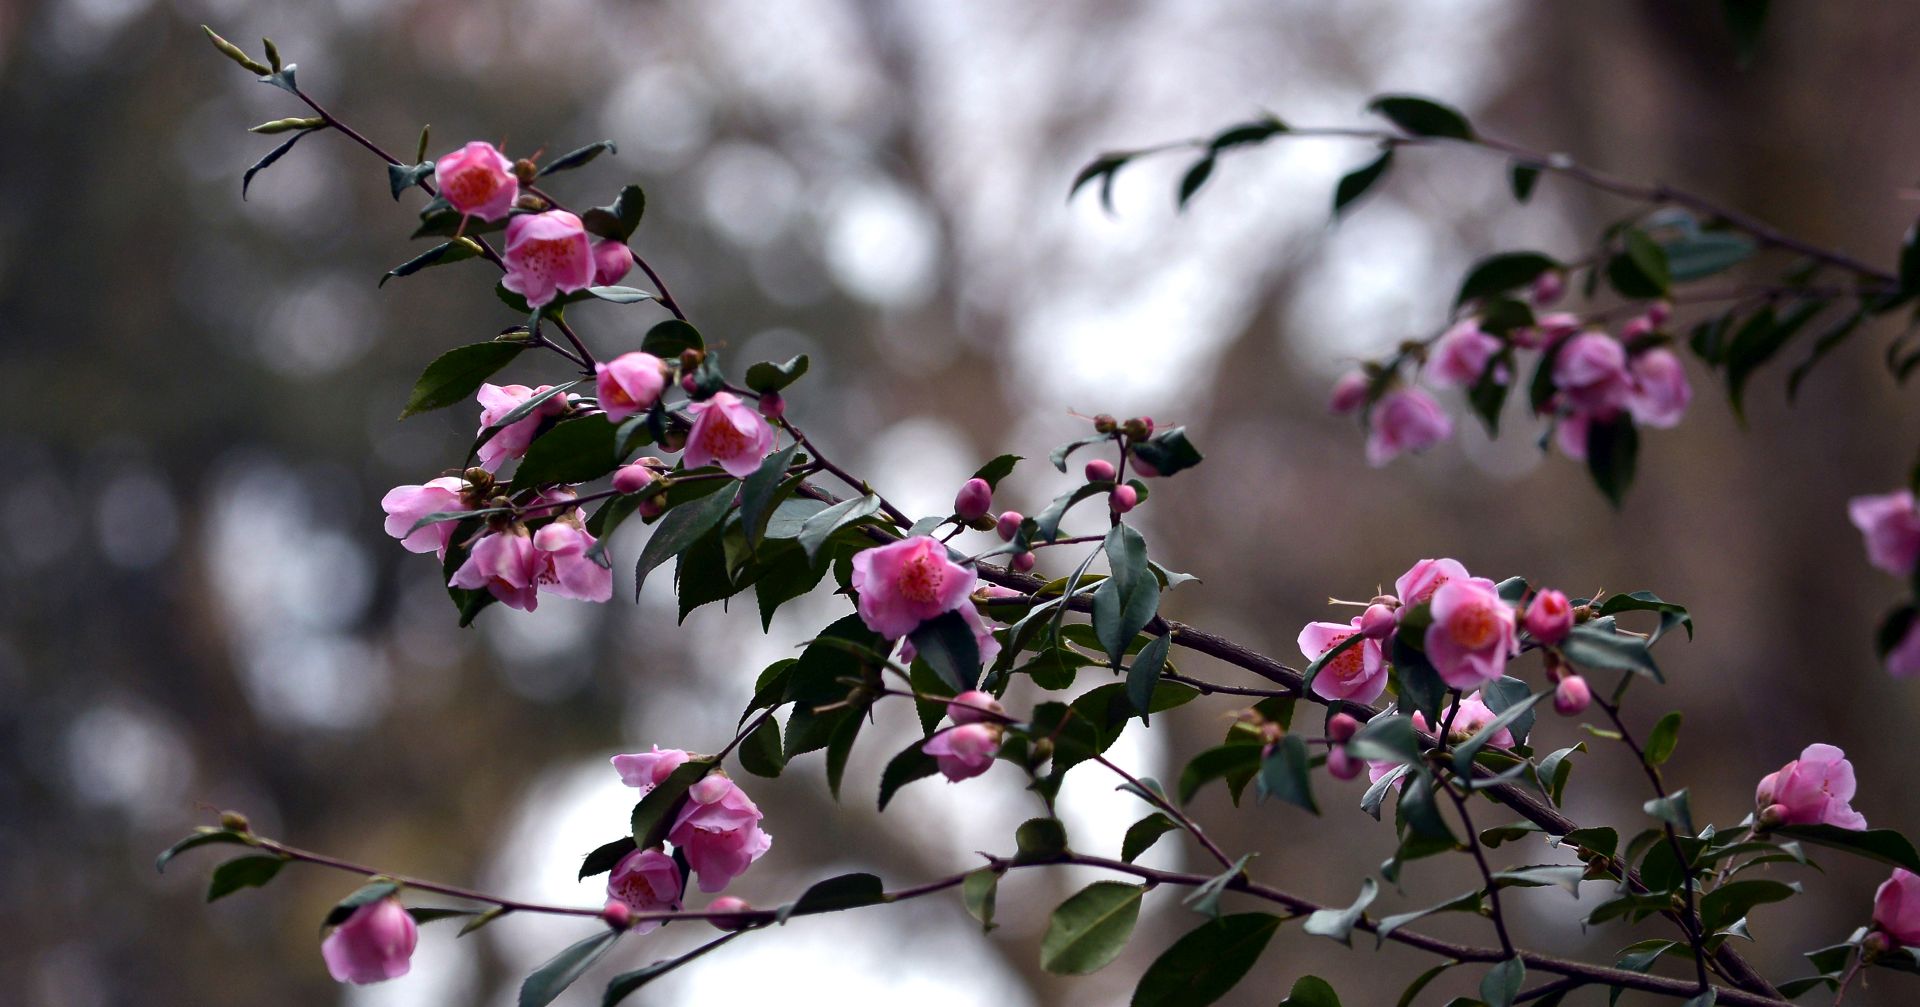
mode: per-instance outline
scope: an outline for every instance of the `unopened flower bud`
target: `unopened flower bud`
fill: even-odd
[[[1565,716],[1576,716],[1584,712],[1590,705],[1592,697],[1590,688],[1581,675],[1570,674],[1563,677],[1555,687],[1553,702],[1556,713]]]
[[[1336,744],[1344,744],[1354,736],[1361,726],[1360,722],[1354,717],[1346,713],[1337,713],[1327,722],[1326,729],[1328,740]]]
[[[611,928],[616,931],[624,931],[632,925],[632,911],[626,903],[617,899],[608,900],[600,914],[600,918]]]
[[[241,49],[212,31],[210,27],[202,25],[202,29],[215,47],[224,55],[251,72],[264,76],[274,72],[272,68],[251,58]]]
[[[1657,327],[1650,317],[1643,315],[1630,320],[1623,326],[1620,337],[1621,341],[1629,344],[1654,332]]]
[[[1001,513],[996,524],[996,530],[1001,539],[1012,542],[1025,518],[1018,511],[1008,510]]]
[[[739,914],[752,911],[751,905],[744,899],[734,896],[722,895],[709,902],[708,911],[714,913]],[[708,921],[719,930],[728,931],[742,929],[746,923],[736,917],[715,917]]]
[[[1397,613],[1395,608],[1384,604],[1374,603],[1367,607],[1361,617],[1360,629],[1363,636],[1375,640],[1383,640],[1393,632],[1397,624]]]
[[[1004,714],[1004,707],[989,693],[978,690],[969,690],[954,697],[947,705],[947,715],[957,724],[984,722],[998,722],[997,714]]]
[[[682,351],[679,357],[680,368],[684,371],[691,371],[699,367],[704,359],[704,355],[700,350],[690,347]]]
[[[1132,441],[1137,442],[1145,440],[1151,436],[1152,428],[1151,421],[1143,418],[1134,418],[1126,421],[1122,426],[1122,430],[1127,438]]]
[[[1760,828],[1764,830],[1776,828],[1785,823],[1788,811],[1784,805],[1772,804],[1762,809],[1757,816],[1757,822]]]
[[[465,470],[462,474],[471,491],[477,494],[485,494],[493,485],[494,481],[492,473],[483,467],[475,466]]]
[[[1017,572],[1024,573],[1030,572],[1036,564],[1036,558],[1034,552],[1026,551],[1015,555],[1011,563],[1012,569]]]
[[[612,481],[613,488],[618,492],[628,494],[639,492],[653,482],[656,478],[652,468],[636,462],[623,466],[615,472]]]
[[[697,394],[698,386],[698,382],[695,374],[691,372],[684,372],[679,383],[683,391],[689,395]]]
[[[1113,512],[1123,514],[1131,511],[1138,504],[1138,493],[1131,485],[1121,485],[1114,488],[1109,495],[1110,508]]]
[[[519,195],[516,199],[514,204],[515,208],[529,212],[544,212],[548,207],[547,201],[538,196],[528,193]]]
[[[1648,306],[1644,316],[1653,327],[1657,329],[1665,324],[1671,316],[1671,303],[1664,301],[1656,301]]]
[[[1103,413],[1095,416],[1093,422],[1096,432],[1103,434],[1113,433],[1118,427],[1118,422],[1112,415]]]
[[[1110,462],[1103,459],[1095,459],[1086,463],[1084,470],[1085,477],[1088,482],[1110,482],[1114,480],[1117,474],[1115,466]]]
[[[1366,768],[1364,762],[1351,756],[1345,748],[1335,747],[1329,751],[1326,766],[1330,774],[1340,780],[1350,780],[1358,776]]]
[[[989,513],[992,502],[992,487],[986,480],[976,477],[966,481],[956,495],[954,502],[954,512],[963,522],[971,523],[985,517]]]
[[[785,405],[783,396],[777,392],[767,392],[762,394],[759,400],[759,411],[767,419],[777,421],[784,417]]]
[[[1536,593],[1526,609],[1523,621],[1524,629],[1542,644],[1556,645],[1566,638],[1572,627],[1574,620],[1573,611],[1565,594],[1558,590],[1548,589]]]
[[[1538,275],[1532,283],[1529,294],[1530,299],[1536,307],[1546,307],[1556,302],[1564,295],[1566,288],[1565,276],[1561,271],[1550,269]]]
[[[1370,384],[1369,378],[1362,372],[1355,370],[1342,375],[1334,384],[1330,394],[1328,408],[1331,413],[1337,415],[1351,414],[1359,410],[1366,400]]]
[[[538,175],[538,167],[533,160],[526,158],[520,158],[514,161],[512,171],[521,184],[528,184],[534,181]]]
[[[1867,959],[1872,959],[1886,954],[1894,945],[1893,941],[1884,931],[1874,930],[1868,933],[1861,943],[1862,952]]]
[[[247,833],[251,831],[249,821],[246,816],[236,811],[223,811],[220,817],[221,828],[238,833]]]

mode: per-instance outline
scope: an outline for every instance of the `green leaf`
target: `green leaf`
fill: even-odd
[[[1377,896],[1379,886],[1370,878],[1366,878],[1354,903],[1345,909],[1321,909],[1310,915],[1302,926],[1306,933],[1322,936],[1350,945],[1351,932],[1368,907]]]
[[[1682,714],[1678,711],[1672,711],[1663,716],[1653,729],[1644,748],[1646,760],[1649,765],[1656,766],[1664,764],[1671,756],[1678,742],[1678,735],[1682,720]]]
[[[768,716],[742,743],[738,751],[739,760],[743,769],[757,776],[768,778],[777,778],[786,766],[781,744],[781,730],[779,722],[774,716]]]
[[[795,443],[768,456],[757,470],[743,481],[740,493],[740,517],[742,530],[749,545],[757,547],[760,542],[777,490],[786,478],[786,472],[800,446]]]
[[[1535,251],[1518,251],[1498,254],[1482,259],[1470,269],[1456,296],[1455,308],[1470,301],[1508,292],[1529,285],[1542,274],[1561,267],[1560,263],[1551,257]]]
[[[643,548],[636,567],[636,598],[651,571],[667,560],[682,554],[724,518],[731,506],[734,495],[727,486],[717,491],[671,509],[660,520]]]
[[[631,237],[641,220],[645,206],[644,192],[639,185],[627,185],[621,189],[615,201],[608,206],[589,209],[581,217],[586,230],[599,237],[625,242]]]
[[[1215,167],[1215,157],[1210,153],[1192,164],[1182,178],[1177,195],[1177,207],[1183,209],[1190,200],[1210,177]]]
[[[329,912],[323,921],[323,927],[332,927],[343,923],[360,907],[394,895],[398,892],[400,886],[390,881],[376,881],[362,886],[337,903]]]
[[[1542,169],[1536,165],[1519,162],[1514,162],[1510,168],[1509,176],[1510,188],[1516,201],[1523,204],[1528,202],[1535,188]]]
[[[1348,751],[1354,758],[1370,761],[1387,761],[1402,765],[1412,765],[1421,762],[1421,748],[1410,717],[1399,713],[1375,718],[1365,724],[1348,743]]]
[[[1920,852],[1916,852],[1914,844],[1898,831],[1889,829],[1849,830],[1830,824],[1781,826],[1771,830],[1771,835],[1797,840],[1839,850],[1920,874]]]
[[[817,557],[820,549],[834,532],[862,521],[881,510],[880,499],[871,493],[860,497],[852,498],[830,506],[804,519],[796,537],[809,559]]]
[[[1531,710],[1534,705],[1552,693],[1544,691],[1526,697],[1507,706],[1465,742],[1455,747],[1453,755],[1455,771],[1463,776],[1471,774],[1474,759],[1500,731],[1504,730]]]
[[[515,471],[512,485],[513,493],[556,484],[571,484],[587,482],[612,472],[622,461],[616,450],[617,427],[602,416],[590,415],[562,421],[532,442]]]
[[[1662,626],[1661,633],[1656,633],[1655,638],[1664,633],[1669,624],[1684,627],[1691,640],[1693,627],[1689,611],[1683,606],[1665,601],[1651,592],[1637,591],[1631,593],[1610,595],[1595,609],[1599,616],[1617,615],[1624,612],[1645,611],[1656,612],[1661,616]]]
[[[1757,247],[1754,241],[1743,235],[1722,231],[1700,231],[1661,244],[1673,283],[1685,283],[1705,278],[1727,270],[1751,257]]]
[[[417,924],[422,925],[444,919],[457,918],[470,918],[480,915],[480,910],[464,909],[448,907],[416,907],[407,907],[407,911]]]
[[[1657,798],[1647,801],[1643,806],[1646,813],[1673,826],[1686,836],[1691,836],[1695,834],[1690,813],[1687,790],[1683,788],[1663,798]]]
[[[1637,228],[1629,228],[1623,233],[1624,249],[1609,260],[1607,268],[1608,280],[1620,294],[1629,298],[1641,299],[1667,296],[1671,283],[1671,275],[1664,251],[1646,232]]]
[[[617,148],[611,140],[603,140],[571,151],[557,158],[539,169],[537,175],[542,177],[561,171],[573,169],[587,164],[603,153],[617,153]]]
[[[497,919],[508,914],[509,910],[503,906],[494,906],[468,920],[457,933],[456,938],[465,936],[478,930]]]
[[[1756,906],[1783,901],[1800,892],[1797,886],[1769,879],[1744,879],[1725,882],[1704,895],[1699,903],[1702,922],[1709,932],[1721,930],[1746,916]]]
[[[1043,969],[1053,974],[1084,975],[1096,971],[1113,961],[1123,950],[1136,922],[1146,886],[1114,881],[1099,881],[1088,886],[1055,908],[1041,942],[1040,963]]]
[[[993,488],[997,490],[999,482],[1011,474],[1018,462],[1024,459],[1022,455],[1002,454],[993,459],[976,471],[973,477],[983,479]]]
[[[922,623],[908,635],[918,655],[956,694],[977,688],[981,669],[979,647],[972,630],[962,615],[957,610],[946,612]]]
[[[1248,974],[1284,920],[1271,913],[1244,913],[1220,917],[1204,923],[1179,939],[1148,966],[1133,994],[1130,1007],[1204,1007],[1221,999]]]
[[[665,360],[677,359],[686,349],[705,350],[705,342],[698,330],[687,322],[677,319],[668,319],[653,326],[644,337],[641,350]]]
[[[382,286],[392,278],[409,276],[431,266],[451,264],[475,258],[480,255],[478,245],[466,237],[438,245],[387,271],[376,286]]]
[[[1230,884],[1244,875],[1246,865],[1256,853],[1247,853],[1238,858],[1224,870],[1196,887],[1181,901],[1197,913],[1217,919],[1220,915],[1219,902]]]
[[[811,885],[796,901],[780,908],[776,913],[776,921],[782,923],[792,916],[818,914],[872,905],[887,900],[881,878],[869,873],[849,873],[824,880]]]
[[[631,835],[626,835],[598,847],[586,855],[578,872],[578,880],[609,872],[626,856],[638,848]]]
[[[1181,804],[1188,803],[1207,782],[1242,775],[1250,777],[1257,772],[1261,757],[1261,745],[1233,742],[1203,751],[1190,760],[1182,771],[1176,787]]]
[[[1272,753],[1263,760],[1256,781],[1257,792],[1263,797],[1277,797],[1317,815],[1319,810],[1313,798],[1310,778],[1311,758],[1305,741],[1299,734],[1287,734],[1273,748]]]
[[[458,347],[441,355],[428,365],[414,385],[400,418],[404,419],[416,414],[449,406],[472,397],[487,379],[511,362],[529,344],[512,341],[494,341]]]
[[[738,934],[731,933],[710,941],[676,958],[655,961],[644,967],[616,975],[608,984],[602,998],[602,1007],[613,1007],[642,986],[723,945]]]
[[[631,831],[636,848],[646,849],[662,843],[690,789],[716,767],[712,758],[694,758],[676,767],[667,778],[641,797],[631,814]]]
[[[1154,636],[1134,658],[1127,672],[1126,687],[1129,698],[1141,716],[1143,725],[1147,723],[1153,696],[1164,669],[1171,642],[1171,633]]]
[[[1129,645],[1157,612],[1160,591],[1159,584],[1148,565],[1145,539],[1128,524],[1113,526],[1104,543],[1111,575],[1096,588],[1092,600],[1092,620],[1096,635],[1106,652],[1113,668],[1119,668]]]
[[[243,202],[246,198],[248,189],[254,177],[260,172],[274,163],[291,150],[300,139],[325,127],[317,127],[313,129],[305,129],[293,134],[286,140],[277,146],[248,169],[243,176]]]
[[[1133,456],[1149,465],[1163,478],[1199,465],[1205,458],[1187,436],[1184,427],[1170,427],[1156,432],[1146,440],[1134,445],[1132,449]]]
[[[425,179],[433,174],[435,166],[434,162],[424,160],[411,165],[387,164],[387,170],[392,196],[397,202],[405,190],[418,185]]]
[[[210,903],[246,887],[263,887],[274,878],[287,861],[284,857],[277,855],[255,855],[240,857],[224,862],[215,869],[210,881],[205,900]]]
[[[621,936],[621,932],[607,927],[564,949],[526,978],[519,991],[518,1007],[545,1007],[597,962]]]
[[[1092,496],[1109,492],[1110,487],[1103,483],[1086,483],[1054,499],[1036,519],[1036,539],[1045,542],[1051,542],[1059,538],[1059,525],[1071,507]]]
[[[1473,132],[1465,116],[1454,108],[1419,96],[1396,94],[1377,97],[1368,106],[1369,110],[1385,117],[1411,135],[1467,140],[1473,139]]]
[[[1614,632],[1591,623],[1583,623],[1575,626],[1559,647],[1566,658],[1580,667],[1630,671],[1649,677],[1658,682],[1664,682],[1664,678],[1655,664],[1644,639]]]
[[[1334,217],[1338,218],[1348,207],[1367,193],[1385,176],[1392,164],[1393,150],[1387,147],[1370,163],[1343,176],[1336,187],[1333,208]]]
[[[1017,852],[1013,862],[1020,864],[1049,860],[1067,851],[1067,839],[1064,825],[1056,818],[1035,818],[1027,821],[1018,827],[1015,833]]]
[[[993,921],[998,883],[1000,872],[992,867],[984,867],[969,873],[962,883],[963,903],[969,914],[981,923],[983,932],[991,931],[996,925]]]
[[[1417,910],[1383,917],[1377,922],[1375,933],[1378,947],[1382,945],[1394,931],[1408,924],[1431,915],[1446,912],[1464,912],[1478,914],[1484,910],[1485,893],[1481,890],[1476,889],[1440,904]]]
[[[1133,158],[1132,153],[1118,152],[1103,155],[1087,165],[1077,174],[1070,187],[1068,197],[1069,201],[1077,191],[1088,182],[1098,177],[1101,181],[1099,199],[1104,210],[1110,214],[1114,212],[1112,200],[1112,188],[1117,170]]]
[[[753,391],[763,394],[781,391],[807,373],[809,366],[809,357],[801,353],[782,364],[763,362],[754,364],[748,368],[745,377],[746,386]]]
[[[1334,989],[1324,980],[1316,976],[1309,975],[1302,977],[1295,981],[1286,999],[1281,1002],[1280,1007],[1341,1007],[1341,1003]]]
[[[1639,445],[1637,429],[1630,415],[1623,415],[1607,421],[1593,420],[1589,423],[1586,439],[1587,466],[1596,485],[1616,508],[1620,506],[1634,479]]]
[[[1122,848],[1122,860],[1131,863],[1155,844],[1160,837],[1167,833],[1180,828],[1172,819],[1160,812],[1153,812],[1129,827],[1123,839]]]
[[[1111,440],[1111,434],[1093,434],[1059,445],[1050,452],[1049,459],[1052,465],[1059,471],[1063,473],[1067,472],[1067,458],[1075,451],[1082,447]]]
[[[1525,965],[1521,957],[1515,956],[1493,966],[1481,982],[1479,994],[1488,1007],[1511,1007],[1520,991],[1525,979]]]
[[[938,762],[923,751],[924,740],[915,743],[897,754],[883,770],[879,792],[878,809],[883,811],[894,795],[900,788],[908,783],[935,775],[938,771]]]
[[[177,842],[157,856],[155,863],[156,872],[163,873],[168,863],[179,854],[191,849],[210,844],[229,844],[250,845],[241,834],[228,830],[203,827],[193,834]]]

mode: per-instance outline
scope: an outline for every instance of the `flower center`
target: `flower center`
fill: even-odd
[[[1430,600],[1440,587],[1449,582],[1450,578],[1443,574],[1437,574],[1430,584],[1402,603],[1408,606],[1412,606]]]
[[[718,414],[701,427],[701,440],[708,452],[717,458],[730,459],[739,455],[749,448],[748,436],[730,421],[724,414]]]
[[[902,597],[918,603],[929,604],[937,601],[945,575],[944,564],[941,558],[928,551],[920,551],[908,559],[902,567],[897,584],[897,590]]]
[[[549,277],[563,268],[569,255],[572,242],[555,239],[532,240],[521,246],[516,256],[522,269],[542,277]]]
[[[485,202],[494,195],[499,185],[499,176],[482,165],[476,165],[455,173],[446,183],[445,188],[449,201],[471,206]]]
[[[1324,666],[1321,673],[1332,673],[1338,681],[1349,684],[1363,677],[1365,672],[1362,645],[1350,647]],[[1352,637],[1354,633],[1344,633],[1329,640],[1329,649],[1340,645]]]
[[[1467,606],[1454,612],[1448,622],[1449,633],[1458,645],[1469,650],[1482,650],[1496,643],[1499,635],[1499,619],[1490,605],[1482,603]]]
[[[619,881],[617,897],[631,905],[645,905],[659,902],[658,895],[644,875],[635,871]]]

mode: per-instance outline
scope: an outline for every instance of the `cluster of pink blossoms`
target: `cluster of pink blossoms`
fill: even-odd
[[[1869,561],[1874,567],[1911,582],[1920,568],[1920,510],[1912,490],[1903,489],[1885,494],[1861,496],[1849,501],[1849,515],[1852,522],[1863,534]],[[1910,677],[1920,673],[1920,619],[1913,619],[1885,655],[1886,670],[1898,677]]]
[[[623,241],[593,238],[577,215],[561,210],[515,214],[508,222],[503,258],[508,269],[501,285],[524,298],[534,309],[550,303],[557,295],[616,283],[630,271],[635,260]],[[517,164],[491,144],[477,140],[435,161],[435,183],[441,195],[459,213],[491,222],[501,219],[522,203],[519,184],[532,176],[531,163]],[[545,205],[529,195],[535,205]]]
[[[717,770],[694,784],[665,838],[684,858],[701,891],[710,894],[721,891],[771,847],[771,837],[760,828],[761,812],[733,780]],[[612,870],[608,884],[608,898],[634,912],[672,911],[682,908],[683,880],[674,857],[656,848],[632,850]],[[624,783],[646,795],[692,757],[686,751],[653,747],[652,751],[614,756],[611,762]],[[658,921],[642,921],[632,926],[634,933],[647,933],[658,926]],[[735,911],[745,907],[743,903],[726,910]]]
[[[1555,441],[1569,458],[1586,459],[1588,433],[1594,423],[1611,423],[1625,416],[1640,425],[1670,429],[1681,421],[1693,395],[1681,361],[1657,333],[1668,317],[1667,305],[1657,304],[1625,325],[1618,336],[1587,326],[1578,316],[1563,312],[1542,315],[1534,324],[1503,336],[1484,331],[1478,318],[1467,318],[1437,338],[1427,350],[1424,372],[1432,386],[1467,389],[1487,380],[1505,386],[1515,378],[1503,355],[1510,349],[1538,350],[1550,363],[1549,375],[1554,392],[1542,411],[1555,419]],[[1375,394],[1380,383],[1392,383],[1392,376],[1355,370],[1336,381],[1329,406],[1337,414],[1364,412],[1368,429],[1367,458],[1378,467],[1405,453],[1418,453],[1451,437],[1454,423],[1434,398],[1420,387],[1395,385]],[[1563,283],[1555,273],[1547,273],[1535,286],[1535,302],[1543,305],[1558,298]]]

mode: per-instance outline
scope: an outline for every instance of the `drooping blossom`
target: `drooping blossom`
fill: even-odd
[[[521,458],[533,440],[541,423],[545,418],[560,414],[567,408],[560,395],[553,395],[545,399],[528,414],[500,430],[479,447],[476,453],[481,466],[489,471],[495,471],[504,460]],[[499,385],[484,382],[475,396],[482,408],[479,430],[483,432],[496,425],[531,398],[551,390],[551,386]]]
[[[735,478],[745,478],[757,470],[762,460],[771,452],[775,439],[772,427],[755,411],[730,392],[721,391],[706,401],[693,403],[687,409],[694,419],[683,457],[685,468],[692,469],[715,463]]]
[[[1812,744],[1803,750],[1799,758],[1761,780],[1756,789],[1756,805],[1772,824],[1800,825],[1822,824],[1857,830],[1867,828],[1866,818],[1849,805],[1856,791],[1854,768],[1841,749],[1827,744]]]
[[[1487,370],[1488,365],[1505,345],[1499,338],[1480,330],[1477,321],[1469,320],[1452,327],[1435,342],[1426,372],[1430,381],[1442,387],[1464,387],[1476,384]],[[1504,384],[1508,377],[1502,370],[1493,374],[1496,382]]]
[[[1385,639],[1392,634],[1398,623],[1398,609],[1396,605],[1376,601],[1368,606],[1359,618],[1359,626],[1362,634],[1376,641]]]
[[[1395,591],[1401,606],[1398,611],[1403,616],[1411,608],[1431,599],[1436,590],[1450,581],[1467,579],[1471,576],[1462,563],[1450,558],[1429,558],[1418,561],[1395,581]]]
[[[1427,628],[1424,641],[1426,654],[1447,686],[1458,689],[1472,689],[1503,676],[1507,659],[1518,652],[1514,609],[1500,598],[1495,583],[1483,577],[1449,581],[1434,592],[1431,601],[1432,624]]]
[[[513,162],[489,142],[474,141],[436,160],[434,168],[435,184],[441,194],[457,212],[495,222],[508,214],[519,194],[519,182],[513,170]]]
[[[1900,946],[1920,946],[1920,877],[1902,868],[1895,868],[1890,878],[1879,886],[1875,893],[1872,918],[1874,928],[1884,933]]]
[[[420,485],[406,485],[393,488],[381,499],[382,510],[387,514],[384,524],[385,533],[400,540],[404,548],[415,553],[435,552],[443,557],[458,521],[443,521],[413,529],[421,519],[435,513],[456,512],[468,509],[461,498],[467,482],[460,477],[439,477]]]
[[[407,975],[418,938],[417,924],[397,898],[388,897],[359,906],[323,940],[321,950],[328,971],[335,981],[360,985],[375,983]]]
[[[1449,438],[1453,431],[1452,421],[1430,395],[1417,388],[1400,388],[1388,392],[1375,403],[1369,417],[1370,428],[1366,448],[1367,460],[1375,467],[1383,466],[1403,453],[1418,453]]]
[[[1911,576],[1920,560],[1920,514],[1912,491],[1904,489],[1885,494],[1854,497],[1849,501],[1848,511],[1851,521],[1864,535],[1869,562],[1877,568],[1899,577]]]
[[[1553,589],[1545,589],[1536,593],[1526,608],[1523,625],[1527,632],[1541,643],[1553,646],[1565,639],[1573,626],[1574,616],[1570,602],[1563,592]]]
[[[605,286],[616,284],[632,269],[634,259],[630,248],[622,241],[614,239],[602,239],[592,243],[592,255],[595,267],[594,285]]]
[[[1511,337],[1517,346],[1530,349],[1547,349],[1579,331],[1583,322],[1577,315],[1566,312],[1555,312],[1538,316],[1534,325],[1514,330]]]
[[[969,690],[953,697],[946,706],[947,714],[956,725],[981,722],[990,723],[998,722],[998,715],[1004,715],[1004,707],[992,694],[978,690]]]
[[[905,637],[923,622],[952,610],[971,606],[968,598],[978,578],[974,569],[952,562],[945,545],[932,537],[922,535],[857,553],[852,560],[851,585],[859,595],[858,610],[863,622],[874,632],[891,640]]]
[[[679,868],[672,857],[657,848],[630,851],[610,872],[607,888],[608,895],[635,912],[641,913],[677,910],[681,908],[682,884]],[[629,931],[637,935],[649,933],[663,925],[661,920],[642,920],[631,923]]]
[[[1587,330],[1569,338],[1554,356],[1551,377],[1562,401],[1574,411],[1608,420],[1625,407],[1632,389],[1632,381],[1625,348],[1618,340],[1603,332]]]
[[[515,525],[507,529],[487,534],[474,544],[467,559],[455,572],[448,586],[471,590],[485,589],[498,600],[512,608],[530,612],[537,608],[539,579],[545,568],[545,563],[525,528]]]
[[[1370,384],[1367,374],[1357,370],[1345,373],[1333,384],[1329,399],[1329,411],[1336,415],[1343,415],[1355,412],[1365,404]]]
[[[1690,404],[1692,391],[1679,356],[1666,347],[1657,347],[1634,356],[1630,366],[1632,386],[1626,405],[1636,422],[1649,427],[1668,429],[1678,425]]]
[[[548,524],[532,536],[539,566],[536,582],[539,589],[563,598],[594,602],[606,602],[611,598],[612,572],[588,555],[597,540],[582,527],[577,517],[569,516]]]
[[[1315,694],[1327,700],[1345,700],[1370,705],[1384,692],[1387,682],[1387,668],[1379,639],[1366,637],[1346,649],[1322,667],[1314,678],[1312,689]],[[1362,617],[1355,617],[1350,624],[1327,622],[1311,622],[1299,632],[1297,642],[1301,651],[1310,661],[1316,660],[1346,640],[1362,633]]]
[[[761,812],[730,778],[719,774],[705,776],[689,790],[688,797],[666,839],[684,853],[703,893],[719,892],[770,848],[771,838],[760,828]]]
[[[500,282],[506,289],[523,296],[531,307],[539,308],[549,303],[561,292],[572,293],[593,285],[596,268],[590,236],[577,216],[564,210],[550,210],[539,214],[524,214],[513,217],[508,224],[504,260],[508,269]]]
[[[941,774],[950,782],[958,782],[980,775],[990,768],[1001,743],[1004,731],[999,725],[976,722],[960,724],[937,733],[923,744],[923,751],[934,758]]]
[[[667,366],[660,358],[646,352],[630,352],[595,365],[597,395],[600,408],[611,422],[617,423],[653,408],[665,386]]]

